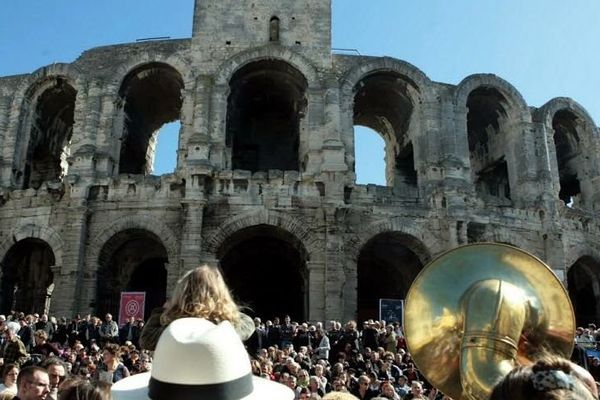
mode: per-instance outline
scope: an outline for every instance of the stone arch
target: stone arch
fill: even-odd
[[[299,219],[278,211],[266,210],[261,210],[256,212],[251,212],[230,218],[223,223],[215,232],[208,236],[202,235],[207,238],[202,242],[203,253],[210,258],[215,259],[218,249],[226,242],[227,238],[231,236],[236,232],[245,228],[260,225],[266,225],[278,227],[288,232],[299,240],[307,252],[308,259],[313,259],[315,255],[323,251],[322,245],[316,236],[311,230],[306,227],[310,225]]]
[[[533,142],[523,137],[525,130],[522,125],[531,122],[531,114],[524,100],[518,91],[506,81],[492,74],[476,74],[465,78],[456,88],[454,98],[457,116],[457,130],[467,139],[463,142],[469,146],[464,149],[469,156],[471,175],[477,194],[488,203],[503,205],[512,205],[516,193],[516,199],[520,199],[519,194],[521,189],[517,177],[520,171],[531,169],[530,163],[535,161],[518,156],[524,146],[532,147]],[[534,154],[534,148],[524,150],[525,154]]]
[[[600,261],[600,250],[595,249],[584,243],[579,243],[577,244],[571,244],[568,246],[566,248],[564,260],[564,265],[559,267],[564,268],[568,271],[579,259],[588,256]]]
[[[571,252],[567,255],[568,259],[566,276],[568,293],[574,308],[577,325],[585,326],[589,323],[596,323],[600,317],[600,259],[597,253],[592,251],[582,253],[584,246],[579,246],[577,253]],[[572,259],[575,254],[579,255],[576,259]]]
[[[357,260],[361,250],[365,246],[369,240],[378,235],[384,233],[393,233],[402,235],[407,239],[407,244],[410,248],[419,258],[423,265],[427,264],[432,258],[432,257],[442,249],[435,249],[432,244],[436,242],[435,238],[424,229],[417,227],[413,221],[399,217],[387,220],[379,221],[370,224],[362,230],[361,234],[355,236],[350,239],[345,246],[347,257],[355,263]]]
[[[584,120],[589,128],[595,133],[598,134],[596,125],[592,117],[586,109],[576,101],[568,97],[557,97],[550,100],[534,112],[534,118],[535,122],[539,122],[551,127],[553,118],[556,113],[557,112],[563,109],[569,110]]]
[[[121,80],[118,91],[118,106],[114,128],[114,133],[116,137],[120,138],[119,173],[142,174],[152,173],[155,156],[155,149],[159,131],[164,125],[172,122],[181,121],[183,105],[183,97],[186,87],[186,80],[179,70],[172,65],[161,61],[152,60],[148,62],[137,63],[135,68],[128,70],[127,74]],[[194,86],[193,82],[187,82],[190,88]]]
[[[70,154],[70,143],[75,123],[75,111],[78,93],[83,83],[80,78],[80,74],[77,69],[66,64],[55,64],[37,70],[23,81],[17,90],[18,95],[14,98],[21,98],[20,111],[21,117],[14,141],[13,156],[13,183],[24,188],[39,188],[44,181],[59,179],[66,174],[68,166],[67,158]]]
[[[597,201],[597,192],[595,180],[598,174],[599,159],[595,151],[597,145],[598,129],[588,112],[580,105],[569,98],[560,97],[551,100],[535,112],[535,119],[544,125],[545,131],[553,135],[547,134],[547,140],[549,144],[550,164],[555,188],[554,193],[559,198],[569,207],[590,208],[594,206]]]
[[[215,233],[207,244],[206,251],[219,262],[226,281],[237,300],[249,308],[248,313],[268,318],[289,314],[295,319],[306,319],[316,309],[320,309],[323,305],[319,303],[323,300],[314,294],[323,289],[318,286],[323,278],[320,268],[312,269],[311,257],[315,257],[314,250],[316,243],[306,242],[310,234],[299,221],[279,213],[256,213],[228,221]],[[272,302],[275,297],[278,301]]]
[[[418,167],[420,160],[414,156],[419,153],[419,144],[417,137],[422,134],[421,103],[430,101],[431,83],[425,74],[410,64],[388,57],[374,59],[367,59],[347,72],[341,80],[341,111],[342,137],[347,149],[347,162],[354,171],[356,167],[356,161],[355,126],[366,127],[378,133],[385,142],[385,169],[386,183],[408,197],[417,197]]]
[[[129,74],[134,71],[144,67],[144,66],[156,63],[166,65],[178,72],[184,83],[185,88],[193,88],[195,80],[195,75],[191,64],[185,57],[178,53],[167,55],[158,54],[154,53],[144,52],[125,63],[121,64],[116,68],[113,79],[109,84],[118,91],[123,84]],[[114,94],[117,95],[116,91]]]
[[[63,241],[57,232],[50,228],[27,224],[15,229],[10,236],[0,244],[0,254],[2,254],[2,267],[0,271],[0,285],[1,289],[0,304],[1,312],[5,313],[10,311],[14,303],[21,311],[29,313],[34,312],[44,313],[48,311],[57,275],[61,270],[62,263]]]
[[[362,237],[361,244],[351,245],[353,249],[347,262],[345,274],[347,281],[356,286],[356,308],[357,318],[361,320],[378,318],[377,312],[379,299],[402,300],[406,297],[410,286],[416,277],[431,258],[431,252],[422,241],[423,235],[412,226],[404,227],[396,221],[390,223],[382,222],[370,226]]]
[[[487,87],[496,89],[508,100],[510,107],[511,117],[517,120],[526,122],[531,121],[531,114],[525,100],[518,90],[511,84],[507,81],[493,74],[473,74],[462,80],[455,89],[454,102],[457,106],[461,107],[467,104],[467,98],[474,90],[480,87]]]
[[[28,238],[38,239],[48,243],[54,254],[55,260],[55,265],[60,268],[63,264],[63,252],[64,242],[59,233],[50,227],[44,227],[32,224],[24,224],[15,229],[11,233],[0,245],[0,254],[3,259],[9,250],[15,243]]]
[[[144,315],[148,316],[153,309],[163,305],[167,296],[167,283],[169,271],[169,259],[166,247],[160,238],[154,233],[144,229],[129,228],[114,235],[102,244],[97,261],[98,267],[96,273],[96,296],[95,303],[96,313],[117,313],[121,291],[146,292]]]
[[[302,73],[310,88],[318,84],[319,74],[312,62],[302,55],[284,47],[264,46],[240,52],[217,67],[215,78],[215,85],[218,86],[226,87],[228,83],[236,72],[248,64],[262,60],[276,60],[287,63]]]
[[[99,234],[94,237],[91,241],[89,260],[93,263],[93,271],[96,271],[98,262],[103,246],[107,242],[114,236],[120,232],[131,229],[148,231],[159,239],[165,247],[167,251],[168,259],[174,262],[178,259],[179,249],[178,242],[178,238],[170,228],[163,224],[156,224],[156,220],[150,216],[126,216],[121,218],[116,222],[109,225],[105,225],[101,230]]]

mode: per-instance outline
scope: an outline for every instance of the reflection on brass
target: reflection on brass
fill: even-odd
[[[542,350],[569,357],[573,349],[575,322],[572,306],[565,288],[547,265],[529,253],[504,244],[482,243],[464,246],[448,251],[434,260],[423,269],[410,288],[406,299],[405,326],[407,345],[417,366],[432,385],[454,399],[483,400],[488,398],[494,385],[516,365],[531,363]]]

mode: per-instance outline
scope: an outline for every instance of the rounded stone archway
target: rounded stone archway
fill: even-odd
[[[15,243],[8,251],[2,261],[2,272],[0,300],[0,312],[7,315],[12,310],[28,313],[48,313],[52,292],[54,287],[52,268],[55,264],[55,256],[49,244],[42,240],[35,238],[26,238]]]
[[[95,306],[97,315],[102,315],[107,312],[118,314],[121,292],[146,292],[146,297],[144,315],[148,316],[153,308],[163,305],[166,299],[167,270],[168,260],[167,250],[158,237],[149,231],[138,229],[129,229],[118,233],[111,237],[104,245],[100,253],[97,283],[97,293]]]
[[[577,324],[585,326],[589,323],[597,323],[600,319],[600,309],[598,306],[600,299],[600,262],[591,256],[583,256],[576,261],[568,270],[567,277],[569,296],[573,305]]]
[[[384,232],[373,237],[362,247],[357,260],[357,309],[357,316],[359,321],[379,318],[379,299],[404,300],[411,284],[423,267],[423,263],[412,245],[415,239],[398,232]]]
[[[225,279],[235,298],[239,303],[247,307],[246,312],[251,315],[265,318],[282,317],[286,314],[297,320],[304,320],[308,313],[308,275],[306,265],[308,258],[306,250],[297,237],[282,228],[262,224],[241,229],[228,237],[218,249],[217,254]]]

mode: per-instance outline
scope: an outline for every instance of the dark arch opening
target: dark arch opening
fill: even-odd
[[[413,238],[406,235],[394,232],[388,232],[377,235],[367,242],[359,254],[357,268],[358,274],[357,278],[358,282],[357,292],[358,298],[358,304],[357,316],[359,321],[370,319],[378,319],[379,299],[404,300],[410,286],[423,267],[421,260],[414,250],[420,245]]]
[[[160,63],[150,63],[136,69],[129,73],[124,80],[119,91],[119,95],[124,107],[124,118],[120,152],[119,173],[140,174],[152,174],[155,155],[155,148],[160,128],[165,124],[179,120],[182,103],[182,92],[184,85],[182,77],[175,69],[168,65]]]
[[[97,278],[97,293],[95,307],[97,315],[103,315],[108,312],[118,316],[121,291],[133,291],[146,292],[146,299],[144,311],[147,318],[152,309],[163,305],[166,299],[166,288],[168,255],[166,250],[159,238],[150,232],[140,229],[131,229],[118,233],[106,242],[101,251],[99,259],[99,268]]]
[[[47,243],[39,239],[27,238],[16,243],[9,249],[2,262],[2,272],[0,313],[7,315],[14,310],[26,313],[48,313],[53,286],[53,274],[50,268],[55,265],[55,259],[53,251]]]
[[[507,115],[506,108],[507,102],[505,98],[497,89],[488,87],[481,87],[472,91],[467,100],[468,113],[467,118],[468,141],[470,154],[471,167],[477,192],[481,196],[488,199],[493,198],[500,200],[511,200],[511,194],[505,153],[506,137],[504,130],[504,126]]]
[[[225,279],[236,300],[249,307],[249,314],[271,319],[276,316],[281,318],[288,313],[295,320],[303,320],[307,318],[308,294],[306,264],[307,258],[305,250],[297,238],[288,232],[280,228],[266,225],[258,225],[240,230],[229,237],[217,253]]]
[[[559,197],[566,205],[572,205],[574,198],[581,193],[580,183],[578,171],[580,160],[580,147],[579,149],[580,138],[578,132],[578,119],[576,115],[567,110],[560,110],[554,116],[552,123],[554,131],[553,135],[556,152],[560,187]]]
[[[354,125],[367,127],[376,131],[384,138],[385,144],[386,181],[388,186],[399,188],[399,192],[405,194],[416,194],[417,182],[417,172],[415,167],[413,147],[409,135],[410,122],[414,107],[411,99],[410,92],[416,90],[414,84],[397,74],[390,72],[376,72],[365,77],[354,87]]]
[[[43,182],[60,180],[67,173],[68,167],[69,146],[73,130],[75,103],[77,92],[64,78],[56,77],[51,80],[50,86],[43,91],[36,100],[34,113],[31,119],[32,124],[27,149],[23,180],[23,187],[38,189]]]
[[[275,169],[282,170],[299,170],[299,156],[300,124],[305,114],[307,81],[300,72],[285,62],[274,60],[263,60],[246,65],[234,74],[230,82],[230,94],[228,100],[226,137],[227,145],[232,150],[232,169],[249,170],[253,172]]]
[[[575,262],[569,269],[567,275],[568,290],[571,301],[573,305],[576,319],[578,326],[587,326],[588,323],[598,323],[600,316],[598,304],[600,300],[600,291],[598,282],[600,282],[600,262],[589,256],[584,256]]]

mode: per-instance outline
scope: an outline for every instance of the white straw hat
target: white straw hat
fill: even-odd
[[[174,321],[164,330],[158,342],[154,355],[154,360],[151,373],[138,374],[119,381],[112,386],[112,395],[115,400],[234,400],[292,400],[295,394],[291,389],[281,384],[253,376],[247,352],[232,325],[227,320],[217,325],[204,319],[196,318],[182,318]]]

